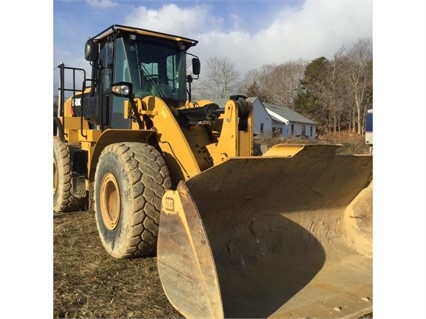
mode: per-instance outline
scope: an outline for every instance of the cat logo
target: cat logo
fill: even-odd
[[[165,204],[165,209],[170,211],[174,211],[174,199],[170,197],[166,197],[164,202]]]

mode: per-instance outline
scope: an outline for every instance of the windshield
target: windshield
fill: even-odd
[[[131,35],[135,40],[128,38],[120,38],[116,39],[115,65],[116,69],[114,81],[121,81],[132,82],[135,97],[144,97],[150,95],[154,95],[166,100],[180,101],[182,104],[186,99],[186,69],[185,50],[180,50],[176,42]]]

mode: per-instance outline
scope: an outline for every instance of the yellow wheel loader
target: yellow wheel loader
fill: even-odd
[[[231,96],[223,108],[209,100],[191,101],[191,84],[200,74],[200,60],[188,52],[198,41],[183,37],[120,25],[114,25],[86,41],[85,57],[93,68],[89,77],[84,69],[60,65],[58,113],[54,116],[53,156],[54,174],[54,213],[93,208],[101,242],[111,256],[117,258],[157,256],[159,274],[165,292],[172,305],[186,318],[262,317],[277,318],[356,318],[372,312],[372,155],[336,155],[337,145],[276,145],[259,157],[253,155],[253,105],[242,95]],[[83,87],[76,87],[79,77]]]

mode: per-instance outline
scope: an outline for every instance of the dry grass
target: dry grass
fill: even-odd
[[[117,260],[108,255],[104,249],[99,239],[93,214],[86,212],[74,212],[54,216],[54,301],[53,318],[177,318],[182,317],[169,303],[162,289],[156,266],[156,257],[127,260]]]

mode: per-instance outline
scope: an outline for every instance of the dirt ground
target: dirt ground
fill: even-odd
[[[177,318],[182,317],[169,302],[163,291],[157,270],[155,257],[126,260],[118,260],[113,258],[105,251],[98,236],[94,214],[83,211],[54,215],[54,301],[53,318]]]

